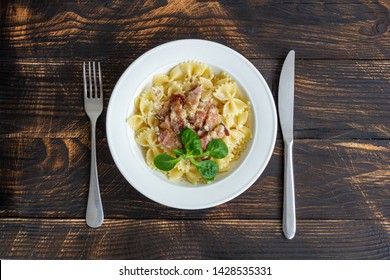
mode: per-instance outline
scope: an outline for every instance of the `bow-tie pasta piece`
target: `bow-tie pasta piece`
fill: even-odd
[[[224,140],[226,144],[228,147],[229,151],[233,151],[237,145],[238,146],[245,138],[245,135],[240,131],[237,129],[232,129],[228,132],[230,133],[229,136],[225,137]]]
[[[185,173],[184,172],[184,171],[179,169],[176,167],[173,168],[173,169],[167,172],[168,179],[172,181],[174,181],[179,179],[183,177]]]
[[[148,100],[142,96],[140,98],[136,99],[136,104],[139,102],[137,113],[132,116],[128,119],[128,123],[133,130],[136,131],[143,127],[148,126],[146,125],[152,126],[157,125],[157,121],[155,118],[153,113],[155,104],[152,101]]]
[[[250,138],[252,138],[252,133],[250,129],[248,129],[250,128],[246,126],[242,126],[237,129],[241,132],[239,133],[241,133],[245,136],[244,141],[245,139],[245,142],[249,141]]]
[[[188,80],[186,80],[181,84],[182,86],[182,88],[184,92],[188,92],[192,89],[195,88],[198,83],[197,82],[193,82]]]
[[[167,95],[168,99],[172,94],[183,94],[184,92],[182,84],[178,83],[175,81],[168,86],[167,91]]]
[[[241,128],[241,127],[246,125],[247,124],[249,112],[247,111],[245,111],[235,116],[233,115],[227,115],[223,116],[223,120],[226,127],[230,129],[233,128]]]
[[[235,117],[235,128],[241,133],[245,136],[244,142],[246,142],[252,137],[252,133],[248,126],[248,122],[249,112],[247,111],[245,111],[240,114],[236,116]]]
[[[237,85],[234,83],[226,83],[224,84],[219,86],[214,93],[214,97],[221,101],[228,101],[232,99],[236,96],[237,90]]]
[[[171,171],[168,171],[168,178],[173,181],[179,179],[185,175],[186,173],[190,172],[190,167],[191,165],[189,160],[188,159],[180,161]]]
[[[172,170],[168,172],[168,178],[171,180],[176,180],[180,178],[185,174],[189,172],[190,172],[190,167],[191,165],[189,160],[187,159],[185,160],[183,160],[176,165]]]
[[[143,116],[137,114],[130,117],[129,117],[127,121],[129,125],[134,131],[138,131],[140,129],[145,126],[146,122],[144,120]]]
[[[217,87],[224,84],[229,83],[234,83],[234,80],[225,72],[221,72],[219,75],[214,77],[212,81],[215,87]]]
[[[193,81],[201,77],[208,79],[212,79],[213,75],[211,70],[208,66],[208,65],[203,63],[190,61],[191,62],[186,62],[180,63],[180,66],[181,70],[184,74],[186,79],[190,81]]]
[[[231,161],[233,161],[238,159],[243,151],[244,151],[246,147],[248,142],[252,136],[252,133],[248,126],[248,121],[249,113],[247,110],[236,116],[231,116],[231,115],[224,117],[224,121],[225,125],[229,128],[230,134],[225,140],[227,144],[232,155]]]
[[[147,148],[158,145],[157,144],[157,136],[154,129],[152,128],[148,128],[141,132],[140,132],[136,138],[136,142],[140,145]]]
[[[155,104],[161,102],[164,96],[164,87],[162,86],[154,86],[149,89],[144,91],[142,95],[141,96],[145,99]],[[155,105],[154,107],[156,107]]]
[[[203,89],[207,91],[213,90],[214,88],[214,86],[211,80],[203,77],[200,77],[199,80],[199,84],[201,84]]]
[[[195,185],[196,184],[202,180],[202,177],[199,172],[194,165],[191,165],[189,171],[186,173],[185,174],[186,178],[190,183]]]
[[[214,93],[214,97],[223,102],[224,103],[223,110],[223,115],[225,116],[232,115],[230,116],[235,116],[241,113],[247,108],[247,104],[243,101],[238,98],[235,98],[237,94],[237,87],[236,83],[225,83],[227,84],[220,85],[216,90]]]
[[[178,66],[173,67],[170,71],[168,75],[171,82],[175,81],[179,83],[180,83],[184,82],[185,78],[185,75],[182,70],[180,66],[181,65],[176,65]]]
[[[190,172],[189,171],[191,164],[189,159],[186,159],[181,161],[175,166],[180,170],[181,170],[186,173],[186,172]]]
[[[224,105],[223,111],[223,115],[232,115],[234,116],[239,114],[243,112],[245,109],[247,105],[241,100],[237,98],[234,98],[230,100]]]
[[[171,81],[171,79],[168,75],[164,74],[157,74],[153,76],[153,80],[152,83],[153,87],[156,87],[161,86],[165,88],[170,85]]]
[[[213,96],[214,86],[211,80],[201,77],[199,79],[199,84],[201,84],[203,89],[201,99],[203,101],[209,101],[211,100]]]
[[[149,166],[157,170],[157,169],[154,165],[154,158],[162,153],[162,151],[157,145],[153,144],[153,146],[152,144],[148,150],[147,149],[146,156],[146,161]]]
[[[247,123],[249,113],[247,112],[249,111],[245,111],[241,113],[236,116],[236,127],[239,128],[243,126]]]
[[[247,145],[247,140],[246,142],[244,138],[244,141],[242,141],[237,145],[235,146],[233,152],[232,150],[233,157],[232,159],[233,161],[238,159],[244,150],[246,149]]]
[[[229,166],[232,161],[234,157],[234,154],[231,152],[229,152],[227,156],[225,158],[221,159],[215,159],[215,160],[219,166],[220,172],[225,172],[229,170]]]

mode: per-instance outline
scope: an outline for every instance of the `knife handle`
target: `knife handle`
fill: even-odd
[[[293,155],[292,151],[293,145],[293,141],[291,140],[289,141],[285,141],[285,161],[284,168],[285,166],[284,173],[284,192],[283,215],[283,230],[284,234],[287,239],[291,239],[295,236],[296,228],[295,202],[294,180],[293,165]]]

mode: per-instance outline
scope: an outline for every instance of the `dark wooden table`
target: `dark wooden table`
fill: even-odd
[[[201,1],[37,1],[20,1],[1,1],[0,30],[0,258],[5,259],[390,259],[390,35],[389,26],[390,1],[344,1]],[[280,129],[273,155],[264,173],[246,192],[228,203],[209,209],[193,211],[178,210],[157,204],[137,192],[124,178],[115,165],[109,151],[105,129],[106,109],[113,87],[124,70],[139,56],[157,45],[182,38],[196,38],[212,40],[229,46],[246,56],[264,76],[277,102],[277,89],[281,67],[288,50],[296,50],[295,141],[295,165],[297,224],[297,235],[292,241],[284,239],[282,232],[283,148]],[[97,134],[98,160],[102,197],[106,218],[102,227],[97,229],[88,228],[84,221],[89,180],[90,156],[90,124],[83,107],[82,61],[101,60],[104,74],[105,109],[98,122]]]

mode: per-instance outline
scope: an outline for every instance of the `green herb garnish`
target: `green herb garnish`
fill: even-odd
[[[185,149],[174,149],[173,153],[179,157],[174,157],[167,154],[160,154],[154,158],[154,165],[159,169],[165,171],[169,171],[173,169],[177,163],[184,159],[189,159],[191,162],[197,169],[203,178],[211,182],[215,177],[219,170],[218,164],[212,160],[201,160],[205,157],[210,157],[218,159],[222,159],[228,155],[228,148],[225,142],[221,139],[214,139],[209,142],[204,153],[203,151],[201,141],[197,133],[186,126],[180,133],[180,139]]]
[[[171,156],[167,154],[160,154],[154,158],[154,163],[158,169],[165,171],[169,171],[174,168],[177,163],[182,159],[181,157],[177,158]]]

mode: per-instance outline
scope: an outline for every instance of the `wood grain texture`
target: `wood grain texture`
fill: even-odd
[[[0,243],[0,257],[4,259],[164,259],[309,259],[313,258],[320,259],[390,259],[390,221],[354,220],[335,221],[331,220],[314,220],[298,221],[296,238],[291,241],[284,239],[281,232],[281,222],[274,220],[223,220],[213,221],[171,220],[106,220],[101,228],[91,229],[86,226],[83,220],[31,219],[0,219]]]
[[[390,169],[388,163],[390,159],[390,144],[389,140],[375,141],[348,141],[296,140],[294,149],[297,215],[301,219],[390,219]],[[0,216],[35,217],[47,217],[80,218],[84,216],[89,178],[89,141],[81,139],[2,139],[0,143],[3,160],[1,164],[2,175],[0,181],[2,187],[0,210]],[[277,219],[281,217],[283,179],[283,155],[282,142],[278,141],[270,162],[262,175],[249,190],[230,202],[209,210],[184,211],[162,206],[147,199],[128,184],[116,167],[111,157],[105,140],[101,138],[98,142],[98,166],[102,196],[106,217],[113,218],[176,218],[180,217],[197,219],[202,218],[218,219],[222,218],[249,219]]]
[[[295,138],[336,139],[390,139],[390,75],[390,60],[360,61],[340,60],[336,61],[316,60],[298,60],[296,63],[295,128]],[[77,60],[68,61],[58,60],[44,60],[28,59],[15,62],[5,61],[0,69],[0,138],[26,137],[41,138],[89,138],[89,121],[84,112],[82,94],[83,87],[81,63]],[[126,60],[106,59],[102,63],[105,97],[104,101],[105,109],[98,122],[98,137],[105,137],[105,117],[110,95],[118,79],[132,61],[131,59]],[[282,60],[261,59],[252,61],[262,74],[273,92],[276,104],[279,79]]]
[[[168,41],[186,38],[197,38],[214,40],[234,48],[250,58],[282,58],[289,49],[296,49],[304,58],[346,59],[389,59],[390,55],[388,26],[389,22],[389,6],[387,1],[376,1],[364,4],[331,2],[323,3],[300,3],[265,1],[182,1],[178,0],[160,1],[137,1],[98,2],[80,1],[48,2],[42,7],[42,3],[31,1],[2,2],[1,13],[1,35],[0,53],[6,57],[49,57],[70,58],[131,57],[135,58],[151,48]]]

